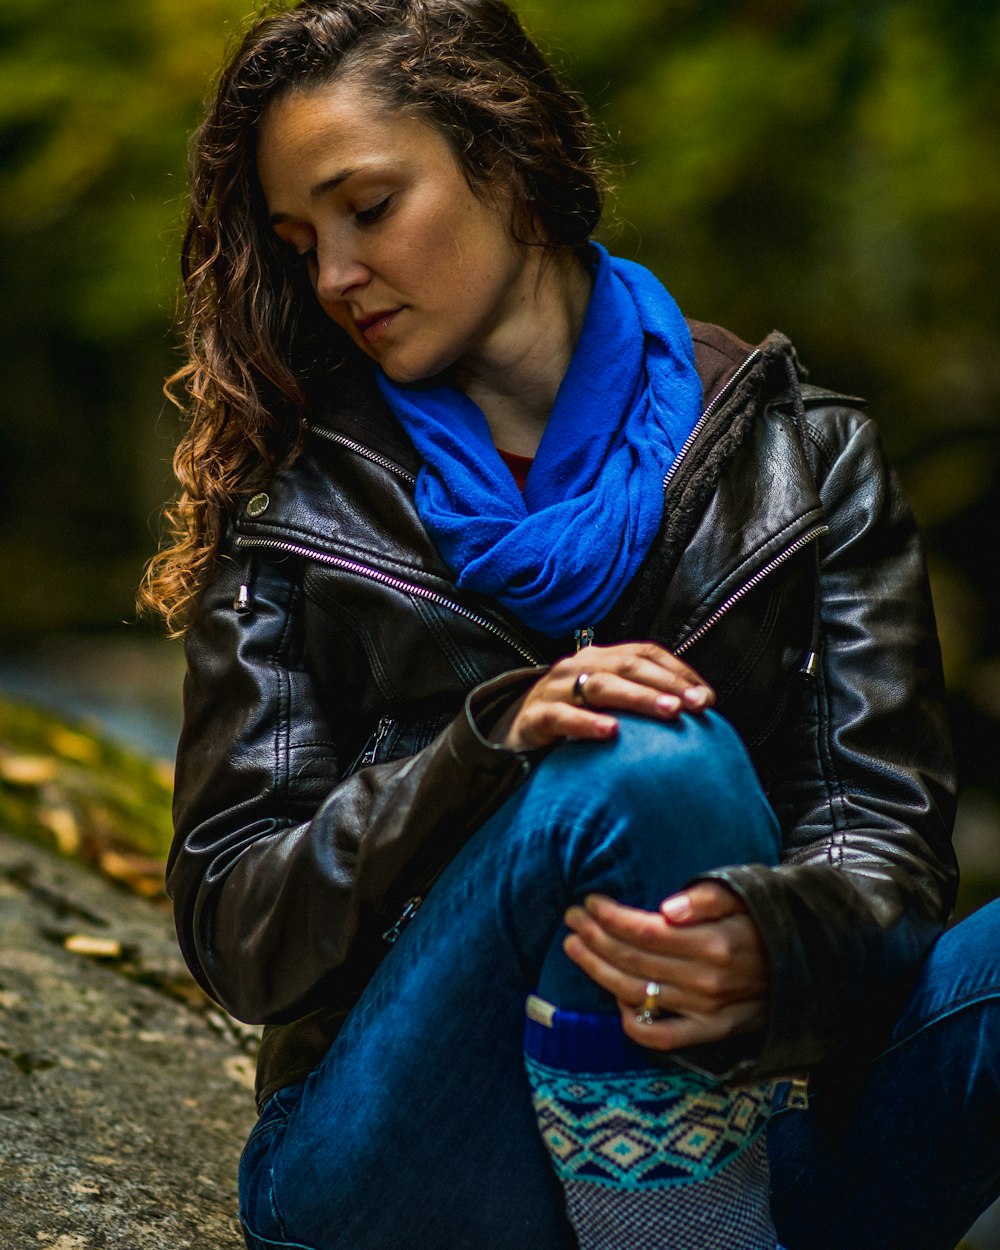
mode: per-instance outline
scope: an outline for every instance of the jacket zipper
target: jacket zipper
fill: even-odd
[[[785,562],[818,538],[829,532],[829,528],[825,523],[813,527],[765,564],[751,578],[732,594],[704,621],[690,634],[679,642],[673,649],[674,654],[682,654],[702,638],[733,607]]]
[[[401,913],[391,927],[382,934],[383,940],[390,944],[395,944],[402,932],[422,903],[424,897],[419,895],[411,898],[405,904]]]
[[[416,476],[374,450],[346,436],[321,426],[307,425],[308,432],[354,452],[392,473],[413,486],[416,482]]]
[[[680,463],[698,436],[705,423],[718,409],[762,355],[760,349],[754,349],[721,390],[708,404],[688,436],[664,478],[664,490],[672,479]],[[344,435],[322,426],[308,425],[307,430],[316,436],[348,449],[391,472],[412,485],[416,483],[416,476],[369,447]]]
[[[375,734],[369,746],[362,757],[359,767],[366,767],[375,763],[379,752],[395,723],[394,718],[385,716],[381,718],[378,723]]]
[[[696,440],[706,423],[724,402],[744,377],[762,356],[760,349],[755,350],[748,356],[718,394],[708,404],[691,431],[664,477],[663,486],[665,492],[675,475],[682,461]]]
[[[543,660],[494,621],[436,592],[416,584],[407,582],[369,566],[282,540],[239,536],[235,545],[242,550],[252,549],[277,551],[312,560],[349,572],[401,592],[435,603],[476,624],[511,647],[531,666],[543,665]]]
[[[508,643],[530,663],[540,665],[541,661],[493,622],[433,592],[399,581],[366,566],[273,540],[240,539],[239,546],[265,546],[316,559],[374,579],[390,586],[438,603],[473,621]],[[663,479],[663,490],[667,489],[682,461],[699,435],[705,424],[724,402],[762,355],[760,349],[754,349],[724,386],[706,407],[688,436]],[[309,425],[309,432],[354,452],[392,473],[412,485],[416,483],[416,477],[376,451],[346,436],[321,426]],[[592,626],[575,631],[576,651],[592,644],[596,637]],[[718,616],[753,587],[749,585],[719,611]],[[693,637],[684,644],[690,645],[697,639]],[[715,623],[716,615],[704,628]]]
[[[268,539],[238,538],[237,545],[283,551],[305,558],[309,558],[364,576],[395,589],[412,594],[443,606],[472,621],[504,641],[532,664],[540,664],[541,660],[514,639],[494,622],[435,592],[400,580],[371,567],[289,543]],[[730,597],[700,626],[674,649],[678,655],[693,645],[734,606],[763,580],[804,547],[829,530],[823,525],[813,528],[772,559]],[[756,348],[740,366],[734,375],[706,407],[685,441],[663,480],[664,492],[706,423],[763,354]],[[364,445],[321,427],[309,427],[313,433],[359,454],[412,484],[417,480],[413,475]],[[407,900],[395,922],[381,935],[388,944],[394,944],[422,904],[424,895],[416,895]],[[378,750],[393,725],[392,718],[380,719],[374,739],[361,762],[361,767],[375,762]],[[594,630],[588,628],[575,631],[576,650],[594,643]]]

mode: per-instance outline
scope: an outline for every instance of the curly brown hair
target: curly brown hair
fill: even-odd
[[[290,91],[326,86],[345,70],[357,76],[382,104],[430,123],[448,141],[471,189],[484,198],[501,189],[518,208],[509,229],[518,241],[551,249],[582,248],[600,221],[604,194],[592,124],[579,97],[567,87],[502,0],[304,0],[289,10],[270,5],[255,20],[222,73],[190,151],[190,214],[182,249],[187,364],[167,381],[167,391],[189,418],[173,462],[182,493],[165,511],[166,543],[148,565],[139,594],[139,608],[161,613],[173,635],[183,632],[216,558],[226,519],[238,499],[296,456],[314,388],[357,352],[320,310],[301,266],[293,266],[271,230],[256,170],[257,134],[267,108]]]

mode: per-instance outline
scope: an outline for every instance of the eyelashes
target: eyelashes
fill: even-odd
[[[317,261],[317,245],[302,250],[295,242],[279,235],[278,240],[281,251],[289,265],[293,268],[307,270]],[[383,218],[391,207],[395,197],[390,194],[370,207],[355,210],[352,215],[357,226],[363,228],[374,226]]]
[[[360,225],[368,225],[373,224],[379,220],[387,210],[392,200],[392,196],[387,196],[377,204],[367,209],[355,212],[355,218]]]

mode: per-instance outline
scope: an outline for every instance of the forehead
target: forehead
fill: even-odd
[[[444,138],[428,123],[385,105],[373,91],[353,76],[330,84],[295,90],[278,98],[266,110],[259,131],[257,147],[258,172],[266,198],[283,189],[291,191],[302,181],[311,185],[342,173],[383,165],[456,165],[453,155]]]

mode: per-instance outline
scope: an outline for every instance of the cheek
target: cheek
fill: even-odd
[[[491,219],[485,219],[483,206],[477,201],[468,199],[468,192],[458,192],[452,197],[437,197],[425,206],[411,236],[420,245],[408,248],[407,267],[414,280],[429,285],[432,292],[444,293],[473,288],[478,278],[496,269],[498,256],[507,240]]]

